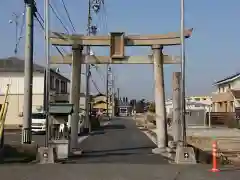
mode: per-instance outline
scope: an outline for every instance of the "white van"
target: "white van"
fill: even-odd
[[[32,132],[37,133],[45,133],[46,131],[46,117],[44,113],[38,112],[36,113],[32,113]]]

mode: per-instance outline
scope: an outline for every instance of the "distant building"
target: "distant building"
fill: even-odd
[[[212,96],[213,106],[213,111],[216,112],[235,112],[235,109],[239,107],[240,107],[240,73],[238,73],[236,74],[218,81],[213,84],[216,87],[216,91],[214,92]]]
[[[7,84],[10,84],[10,88],[8,100],[9,104],[8,110],[5,124],[11,126],[11,125],[15,126],[22,125],[23,116],[24,94],[24,60],[19,59],[14,57],[11,57],[6,59],[0,59],[0,103],[3,103],[4,96]],[[32,89],[33,87],[32,105],[33,103],[32,110],[33,112],[42,111],[44,104],[44,95],[45,73],[45,68],[39,65],[35,64],[33,66],[33,82]],[[51,69],[50,74],[50,102],[68,102],[69,95],[68,90],[69,89],[68,85],[70,81],[65,77],[58,72]]]
[[[117,105],[118,103],[117,107],[117,111],[119,116],[128,116],[132,114],[132,109],[133,109],[129,102],[127,101],[125,100],[127,99],[119,99]]]
[[[206,109],[204,110],[209,111],[209,108],[212,103],[212,97],[208,96],[191,96],[186,98],[186,110],[199,110]],[[172,112],[173,106],[172,99],[170,99],[165,102],[166,110],[167,114],[171,114]]]
[[[106,95],[102,94],[96,94],[98,95],[93,95],[92,98],[92,108],[96,110],[100,110],[105,111],[107,110],[107,100]],[[112,106],[114,106],[114,103],[111,102],[111,98],[108,103],[108,112],[110,116],[112,112]]]

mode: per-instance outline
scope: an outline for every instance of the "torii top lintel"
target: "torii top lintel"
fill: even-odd
[[[111,36],[107,35],[103,36],[96,36],[74,35],[68,35],[63,33],[53,32],[51,34],[50,41],[52,45],[63,46],[70,46],[78,44],[78,45],[87,46],[110,46],[111,44]],[[130,35],[124,36],[124,46],[144,46],[161,45],[165,46],[180,45],[181,43],[180,33],[175,32],[171,32],[171,33],[155,35]],[[191,37],[193,29],[188,29],[184,31],[185,38],[187,38]]]

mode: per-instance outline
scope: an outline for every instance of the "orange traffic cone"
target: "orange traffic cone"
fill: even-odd
[[[212,162],[212,166],[213,164],[211,171],[212,172],[218,172],[221,170],[217,169],[217,143],[214,139],[212,146],[212,159],[213,157]]]

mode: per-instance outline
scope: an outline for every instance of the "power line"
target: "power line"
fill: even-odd
[[[98,66],[93,64],[92,67],[94,67],[96,71],[99,75],[105,84],[105,81],[106,83],[105,76],[102,71],[101,72]]]
[[[95,88],[98,92],[100,95],[101,93],[96,83],[92,78],[91,76],[92,85],[93,84]]]
[[[18,53],[17,52],[19,47],[20,42],[22,38],[23,29],[25,24],[25,7],[24,10],[22,14],[23,14],[22,19],[23,17],[22,22],[19,35],[18,40],[17,40],[14,52]]]
[[[37,11],[37,15],[35,15],[35,19],[37,20],[40,25],[43,31],[44,29],[43,23],[44,21],[40,13]],[[63,58],[64,56],[60,49],[56,46],[54,46],[58,52]],[[43,21],[42,23],[40,20],[40,19]],[[61,50],[66,51],[64,49]]]
[[[70,34],[69,31],[61,19],[58,15],[57,13],[51,4],[49,4],[50,7],[58,20],[59,20],[63,27],[66,31],[69,35]]]
[[[68,18],[68,20],[69,20],[72,27],[74,31],[75,33],[76,31],[76,30],[70,17],[70,15],[65,4],[64,0],[61,0],[63,5]]]

